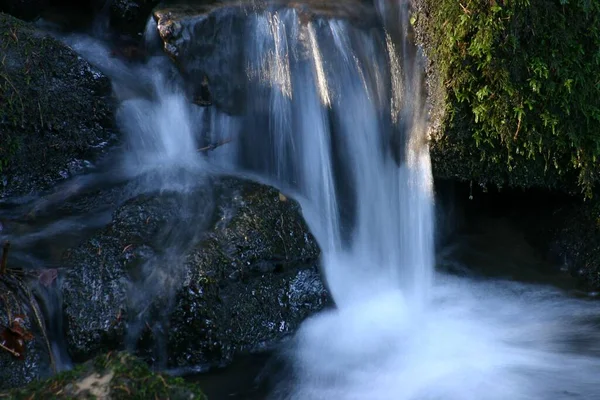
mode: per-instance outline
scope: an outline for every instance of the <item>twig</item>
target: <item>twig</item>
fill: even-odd
[[[464,13],[468,14],[466,15],[471,15],[471,11],[466,8],[460,1],[459,3],[460,7],[463,9]]]
[[[43,118],[42,114],[41,105],[38,99],[38,107],[40,119],[40,126],[43,130],[44,123],[43,122]]]
[[[165,387],[165,388],[169,388],[170,387],[165,380],[161,375],[158,375],[158,377],[162,382]]]
[[[131,392],[127,387],[123,385],[118,385],[120,386],[116,386],[113,388],[121,390],[125,392],[130,396],[131,396]]]
[[[521,123],[522,119],[523,118],[519,117],[518,122],[517,128],[513,138],[513,140],[516,140],[518,136],[521,126]]]
[[[35,320],[42,334],[48,353],[52,370],[56,375],[57,371],[56,364],[50,343],[47,334],[44,322],[40,316],[41,313],[38,307],[37,302],[29,289],[24,286],[18,279],[17,284],[20,288],[22,292],[26,295],[30,306],[35,318]]]
[[[10,246],[10,242],[5,242],[3,249],[2,259],[0,263],[0,275],[4,275],[6,274],[7,266],[8,253]]]
[[[12,349],[9,348],[5,346],[1,343],[0,344],[0,349],[2,349],[10,353],[15,357],[19,358],[21,356],[20,353],[17,352]]]
[[[222,141],[208,145],[197,150],[200,152],[205,152],[214,150],[219,147],[228,143],[232,141],[231,137]]]

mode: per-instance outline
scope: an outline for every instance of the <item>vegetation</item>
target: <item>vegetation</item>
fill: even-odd
[[[548,186],[548,176],[568,184],[576,181],[579,188],[589,197],[599,177],[600,137],[600,0],[424,0],[423,13],[414,16],[413,21],[424,35],[430,58],[443,86],[445,110],[444,136],[472,147],[467,153],[473,158],[473,170],[501,171],[526,177],[519,181],[511,178],[509,182],[528,186],[532,181],[527,176],[538,175],[532,180]]]
[[[85,399],[99,398],[144,400],[151,399],[194,400],[206,400],[205,395],[194,384],[186,383],[183,379],[165,376],[151,372],[149,368],[141,361],[125,353],[109,353],[77,367],[71,371],[62,373],[48,380],[35,382],[24,388],[15,390],[9,393],[0,393],[0,398],[21,399],[71,399],[78,398]]]

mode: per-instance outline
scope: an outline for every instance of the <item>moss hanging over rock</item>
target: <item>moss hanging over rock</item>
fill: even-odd
[[[589,196],[599,177],[598,158],[600,154],[600,1],[583,0],[421,0],[412,18],[430,59],[430,67],[437,79],[432,91],[440,93],[442,113],[441,129],[433,135],[432,152],[436,175],[513,186],[540,186],[585,192]]]
[[[23,399],[87,399],[92,398],[117,400],[122,399],[134,400],[139,399],[203,400],[207,398],[199,388],[192,384],[187,383],[182,379],[154,373],[141,361],[125,353],[111,353],[98,357],[70,371],[62,373],[49,380],[35,382],[24,388],[7,393],[0,393],[0,398],[5,397],[16,400]]]

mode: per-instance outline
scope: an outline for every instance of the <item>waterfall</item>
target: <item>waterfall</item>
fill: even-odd
[[[217,130],[214,141],[235,137],[230,146],[236,148],[229,162],[235,170],[253,173],[261,179],[290,192],[300,201],[305,217],[323,252],[323,272],[338,307],[349,306],[381,291],[398,290],[412,305],[423,304],[431,285],[433,265],[433,190],[425,127],[425,110],[420,77],[412,76],[417,58],[404,57],[385,31],[364,31],[341,19],[319,19],[304,21],[295,9],[284,9],[252,15],[247,19],[243,33],[248,39],[243,52],[248,82],[246,111],[237,124],[243,129],[233,133],[229,129]]]
[[[209,169],[248,177],[273,185],[300,203],[305,218],[322,251],[322,270],[336,307],[307,320],[282,354],[291,370],[273,392],[274,399],[475,400],[600,399],[600,337],[594,317],[600,313],[597,303],[567,298],[556,289],[501,281],[479,281],[434,273],[434,192],[427,141],[427,115],[420,54],[410,39],[407,3],[376,1],[383,24],[365,27],[347,18],[307,13],[301,6],[256,8],[218,26],[220,56],[241,62],[215,63],[206,54],[188,59],[187,72],[195,71],[194,61],[230,72],[232,64],[242,68],[227,79],[244,84],[234,99],[240,112],[230,114],[216,107],[194,108],[188,105],[181,81],[169,86],[164,63],[150,63],[137,72],[120,64],[106,65],[106,54],[95,58],[89,42],[74,47],[111,75],[122,102],[119,118],[131,145],[122,162],[127,174],[154,171],[148,184],[174,186],[184,176]],[[145,100],[128,99],[127,82],[147,82],[149,94]],[[223,144],[210,153],[198,153],[199,142]],[[211,24],[232,16],[225,12],[213,15]],[[155,36],[155,23],[148,23],[147,36]],[[208,39],[193,37],[193,30],[185,32],[191,42]],[[574,347],[581,342],[590,343],[582,350]]]
[[[294,8],[252,13],[244,20],[243,63],[246,69],[245,112],[233,117],[210,109],[211,141],[234,140],[211,154],[211,161],[235,173],[245,174],[274,185],[300,202],[305,218],[322,249],[322,270],[337,307],[306,320],[283,356],[292,367],[273,393],[273,399],[477,400],[598,398],[599,345],[587,346],[585,354],[569,349],[573,337],[599,338],[589,321],[598,310],[597,304],[566,299],[554,289],[506,282],[479,282],[437,274],[434,282],[434,194],[427,140],[427,119],[419,50],[409,41],[408,6],[393,7],[391,2],[377,4],[387,29],[362,30],[343,18],[306,18]]]

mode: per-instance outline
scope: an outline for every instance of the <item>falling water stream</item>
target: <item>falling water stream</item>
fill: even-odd
[[[434,189],[427,143],[427,114],[420,53],[410,41],[407,6],[380,1],[378,8],[387,29],[365,30],[342,18],[317,18],[306,21],[294,7],[250,12],[243,22],[244,44],[238,47],[245,66],[244,113],[229,116],[213,107],[201,108],[188,103],[181,79],[163,56],[152,57],[145,65],[132,66],[110,57],[108,49],[97,40],[77,35],[64,38],[73,48],[111,77],[121,104],[117,118],[126,137],[127,150],[119,154],[112,179],[134,181],[131,194],[155,189],[185,192],[198,185],[198,177],[213,172],[244,175],[272,185],[300,202],[306,220],[322,250],[322,272],[337,307],[309,318],[277,354],[286,366],[270,394],[273,399],[520,400],[600,399],[600,329],[598,302],[572,299],[555,288],[492,279],[480,280],[434,272]],[[197,152],[202,134],[212,143],[231,141],[207,155]],[[156,26],[150,20],[147,40],[152,40]]]

